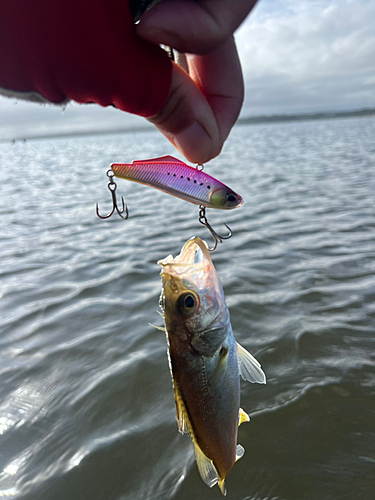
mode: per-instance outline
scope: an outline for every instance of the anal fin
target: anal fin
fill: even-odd
[[[221,479],[223,480],[218,481],[218,485],[223,496],[226,496],[227,492],[225,484],[225,479]]]
[[[220,479],[216,468],[212,461],[203,453],[198,443],[194,439],[193,443],[194,445],[194,449],[195,457],[196,461],[199,472],[204,483],[211,488],[216,484],[220,482]],[[220,483],[219,485],[221,490]]]
[[[244,455],[245,451],[245,449],[239,444],[237,444],[236,451],[236,461],[238,461]]]

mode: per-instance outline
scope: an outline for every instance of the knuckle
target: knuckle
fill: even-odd
[[[171,87],[167,100],[162,109],[156,114],[148,118],[148,120],[159,128],[165,130],[173,134],[177,133],[185,129],[194,122],[194,115],[189,104],[189,100],[188,97],[184,91],[184,87],[182,83],[180,83]]]

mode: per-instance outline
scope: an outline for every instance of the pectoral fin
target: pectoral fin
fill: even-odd
[[[240,376],[245,380],[253,383],[257,383],[266,384],[266,377],[263,371],[259,362],[244,348],[237,342],[237,356],[239,368]]]
[[[223,492],[219,482],[225,483],[223,479],[221,482],[219,476],[213,461],[208,458],[202,451],[200,447],[196,441],[193,441],[194,447],[195,457],[199,472],[204,483],[211,488],[218,483],[221,490]]]

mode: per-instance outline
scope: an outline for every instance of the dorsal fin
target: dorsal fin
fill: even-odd
[[[180,160],[168,155],[161,157],[143,160],[136,160],[132,162],[132,164],[136,164],[155,163],[177,163],[181,164],[186,165],[185,163]]]

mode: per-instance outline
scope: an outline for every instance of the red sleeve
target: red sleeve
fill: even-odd
[[[171,62],[163,49],[137,37],[135,31],[127,0],[0,0],[0,88],[17,92],[37,92],[50,102],[57,103],[70,99],[82,103],[94,102],[103,106],[113,105],[117,108],[143,116],[151,116],[161,109],[168,94],[171,78]]]

